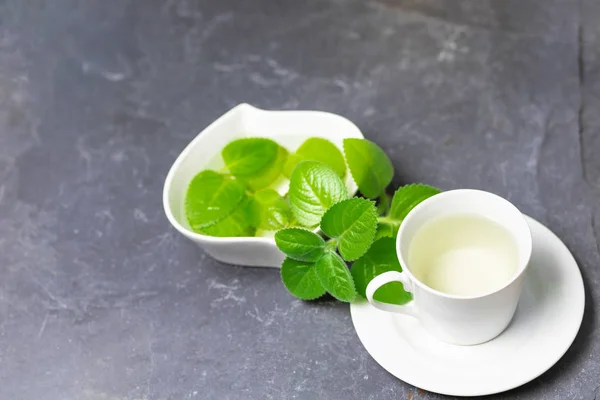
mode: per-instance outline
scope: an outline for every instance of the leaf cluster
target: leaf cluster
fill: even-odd
[[[197,174],[190,183],[185,197],[185,212],[189,225],[194,231],[213,236],[251,236],[262,231],[277,231],[274,236],[277,247],[287,256],[281,267],[282,280],[286,288],[296,297],[307,300],[314,299],[328,293],[340,301],[349,302],[359,295],[364,297],[367,284],[371,279],[385,271],[402,271],[395,250],[395,237],[403,219],[420,202],[438,193],[438,189],[426,185],[416,184],[400,187],[391,197],[385,192],[394,175],[393,165],[383,150],[375,143],[365,139],[345,138],[342,153],[333,143],[321,138],[308,138],[294,153],[289,151],[271,139],[263,138],[242,138],[229,143],[221,152],[225,167],[222,171],[205,170]],[[375,295],[376,299],[390,303],[403,304],[411,299],[411,295],[404,291],[401,284],[391,283],[381,288]],[[350,198],[344,180],[349,171],[362,196]],[[283,197],[275,188],[284,178],[289,178],[289,190]]]

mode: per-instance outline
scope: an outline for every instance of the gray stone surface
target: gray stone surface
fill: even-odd
[[[593,399],[600,382],[600,332],[596,310],[600,302],[600,94],[600,8],[595,0],[573,1],[314,0],[110,1],[74,0],[4,0],[0,2],[0,399],[72,400],[227,399],[436,399],[442,396],[419,391],[388,374],[369,357],[354,333],[347,305],[326,301],[303,303],[286,294],[276,270],[235,267],[213,261],[169,227],[161,207],[161,188],[168,168],[189,140],[219,115],[241,101],[272,109],[316,109],[337,112],[353,120],[369,138],[382,145],[394,161],[397,172],[396,184],[421,180],[444,188],[479,187],[506,197],[559,234],[577,258],[586,283],[587,301],[583,326],[572,348],[557,365],[537,380],[496,398],[535,399]]]

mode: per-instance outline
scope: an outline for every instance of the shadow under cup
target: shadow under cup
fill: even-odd
[[[447,342],[464,345],[479,344],[490,340],[498,335],[506,328],[513,316],[521,293],[524,274],[532,252],[532,240],[529,227],[524,217],[516,207],[506,200],[492,193],[468,189],[462,189],[444,192],[425,200],[412,210],[403,221],[397,239],[397,253],[405,275],[411,283],[406,289],[412,291],[414,300],[409,314],[415,315],[426,329],[439,338]],[[416,278],[411,268],[408,254],[411,244],[416,234],[425,224],[438,219],[457,215],[467,215],[486,218],[495,221],[510,233],[516,247],[517,261],[516,273],[498,289],[489,293],[473,296],[465,296],[445,293],[431,288]]]

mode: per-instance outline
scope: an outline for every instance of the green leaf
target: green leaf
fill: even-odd
[[[250,212],[250,216],[252,221],[252,225],[260,229],[267,230],[276,230],[281,229],[289,225],[291,218],[291,211],[288,204],[283,197],[280,196],[278,192],[272,189],[263,189],[256,192],[253,197]]]
[[[322,217],[320,226],[322,231],[328,236],[337,239],[339,252],[346,261],[351,261],[356,259],[363,255],[369,248],[373,242],[377,226],[377,211],[373,202],[362,198],[352,198],[333,205]]]
[[[399,221],[388,220],[384,217],[379,219],[377,229],[374,240],[376,241],[383,237],[389,237],[396,238],[400,224]]]
[[[394,194],[390,211],[389,217],[399,221],[403,220],[412,209],[424,200],[441,192],[442,191],[434,187],[422,184],[411,184],[399,188]]]
[[[394,172],[392,163],[385,153],[379,146],[372,142],[365,139],[348,138],[344,140],[344,150],[347,162],[354,180],[362,194],[366,197],[372,199],[377,198],[392,180]]]
[[[321,284],[316,272],[314,263],[309,263],[296,260],[290,258],[286,258],[283,263],[281,269],[281,274],[282,280],[285,286],[291,294],[301,299],[308,300],[315,299],[325,294],[326,290]]]
[[[275,241],[278,248],[289,257],[296,260],[308,262],[315,262],[324,254],[325,242],[319,235],[307,230],[299,228],[288,228],[278,231],[275,235]]]
[[[289,178],[292,174],[293,170],[298,163],[305,160],[319,161],[327,165],[335,171],[338,176],[343,179],[346,174],[346,164],[343,156],[340,150],[334,144],[327,140],[322,138],[313,137],[306,140],[296,151],[296,153],[289,156],[284,168],[284,175]]]
[[[359,295],[366,298],[366,288],[369,282],[375,277],[387,271],[402,271],[396,254],[395,243],[395,239],[386,237],[376,241],[365,255],[352,264],[351,273],[357,290]],[[399,281],[386,284],[375,292],[374,299],[383,302],[397,304],[404,304],[412,299],[412,295],[404,290],[403,286]]]
[[[316,226],[327,209],[348,197],[347,188],[339,177],[333,170],[322,163],[313,161],[304,161],[299,163],[294,170],[290,179],[290,185],[288,194],[291,210],[298,223],[303,226],[310,227]]]
[[[327,252],[316,262],[316,271],[320,281],[323,286],[332,296],[341,301],[346,302],[350,302],[356,297],[356,292],[351,274],[344,260],[336,252]]]
[[[227,168],[231,174],[242,180],[249,186],[254,189],[258,189],[266,187],[273,183],[280,175],[287,158],[288,152],[271,139],[263,138],[243,138],[228,143],[222,151],[222,156]]]
[[[279,146],[275,141],[265,138],[243,138],[232,141],[225,146],[222,151],[222,156],[228,169],[233,176],[244,175],[250,176],[259,174],[275,160]]]
[[[213,225],[227,216],[246,198],[245,187],[241,182],[211,170],[206,170],[197,174],[192,180],[187,190],[184,205],[185,212],[187,220],[192,230],[197,232],[208,226]]]
[[[202,233],[212,236],[223,237],[247,237],[254,236],[256,230],[251,226],[249,212],[250,201],[247,200],[238,205],[235,211],[215,224],[202,229]]]

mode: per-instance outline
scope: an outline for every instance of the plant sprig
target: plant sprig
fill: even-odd
[[[264,138],[242,138],[229,143],[221,153],[226,168],[219,172],[208,170],[202,171],[193,178],[188,188],[184,204],[187,220],[193,231],[214,236],[249,236],[266,231],[277,231],[274,235],[276,245],[286,256],[281,269],[282,282],[292,295],[308,301],[329,293],[339,301],[350,302],[358,295],[365,297],[366,286],[375,276],[386,271],[402,271],[396,255],[394,238],[404,218],[420,202],[440,192],[431,186],[416,184],[400,187],[391,198],[385,191],[394,175],[393,165],[382,149],[376,144],[365,139],[345,138],[343,145],[345,157],[335,145],[323,138],[309,138],[294,152],[290,152],[272,140]],[[375,295],[376,300],[402,305],[412,297],[397,282],[382,287]],[[362,197],[349,197],[343,179],[349,171]],[[285,177],[289,177],[289,191],[284,197],[274,187]],[[351,269],[347,265],[353,261]]]
[[[315,294],[327,292],[340,301],[350,302],[358,295],[364,297],[367,284],[376,276],[383,272],[392,270],[401,271],[395,248],[395,237],[402,221],[413,208],[422,201],[440,192],[431,186],[416,184],[403,186],[396,191],[391,201],[385,190],[393,178],[392,164],[385,154],[375,143],[359,139],[345,139],[344,146],[349,169],[360,191],[368,199],[357,197],[348,199],[341,195],[340,183],[331,167],[319,162],[300,162],[293,171],[290,180],[290,199],[300,198],[309,200],[290,202],[290,206],[299,223],[308,228],[314,228],[316,223],[325,239],[314,232],[297,228],[282,229],[275,234],[276,244],[287,257],[282,267],[282,279],[284,284],[293,295],[302,299],[314,298]],[[402,304],[411,299],[411,295],[404,290],[401,284],[392,283],[381,288],[375,295],[376,300],[392,303]],[[314,282],[310,288],[297,282]],[[354,261],[350,272],[345,263]],[[290,280],[290,269],[296,279]],[[303,262],[302,267],[298,266],[297,262]]]

